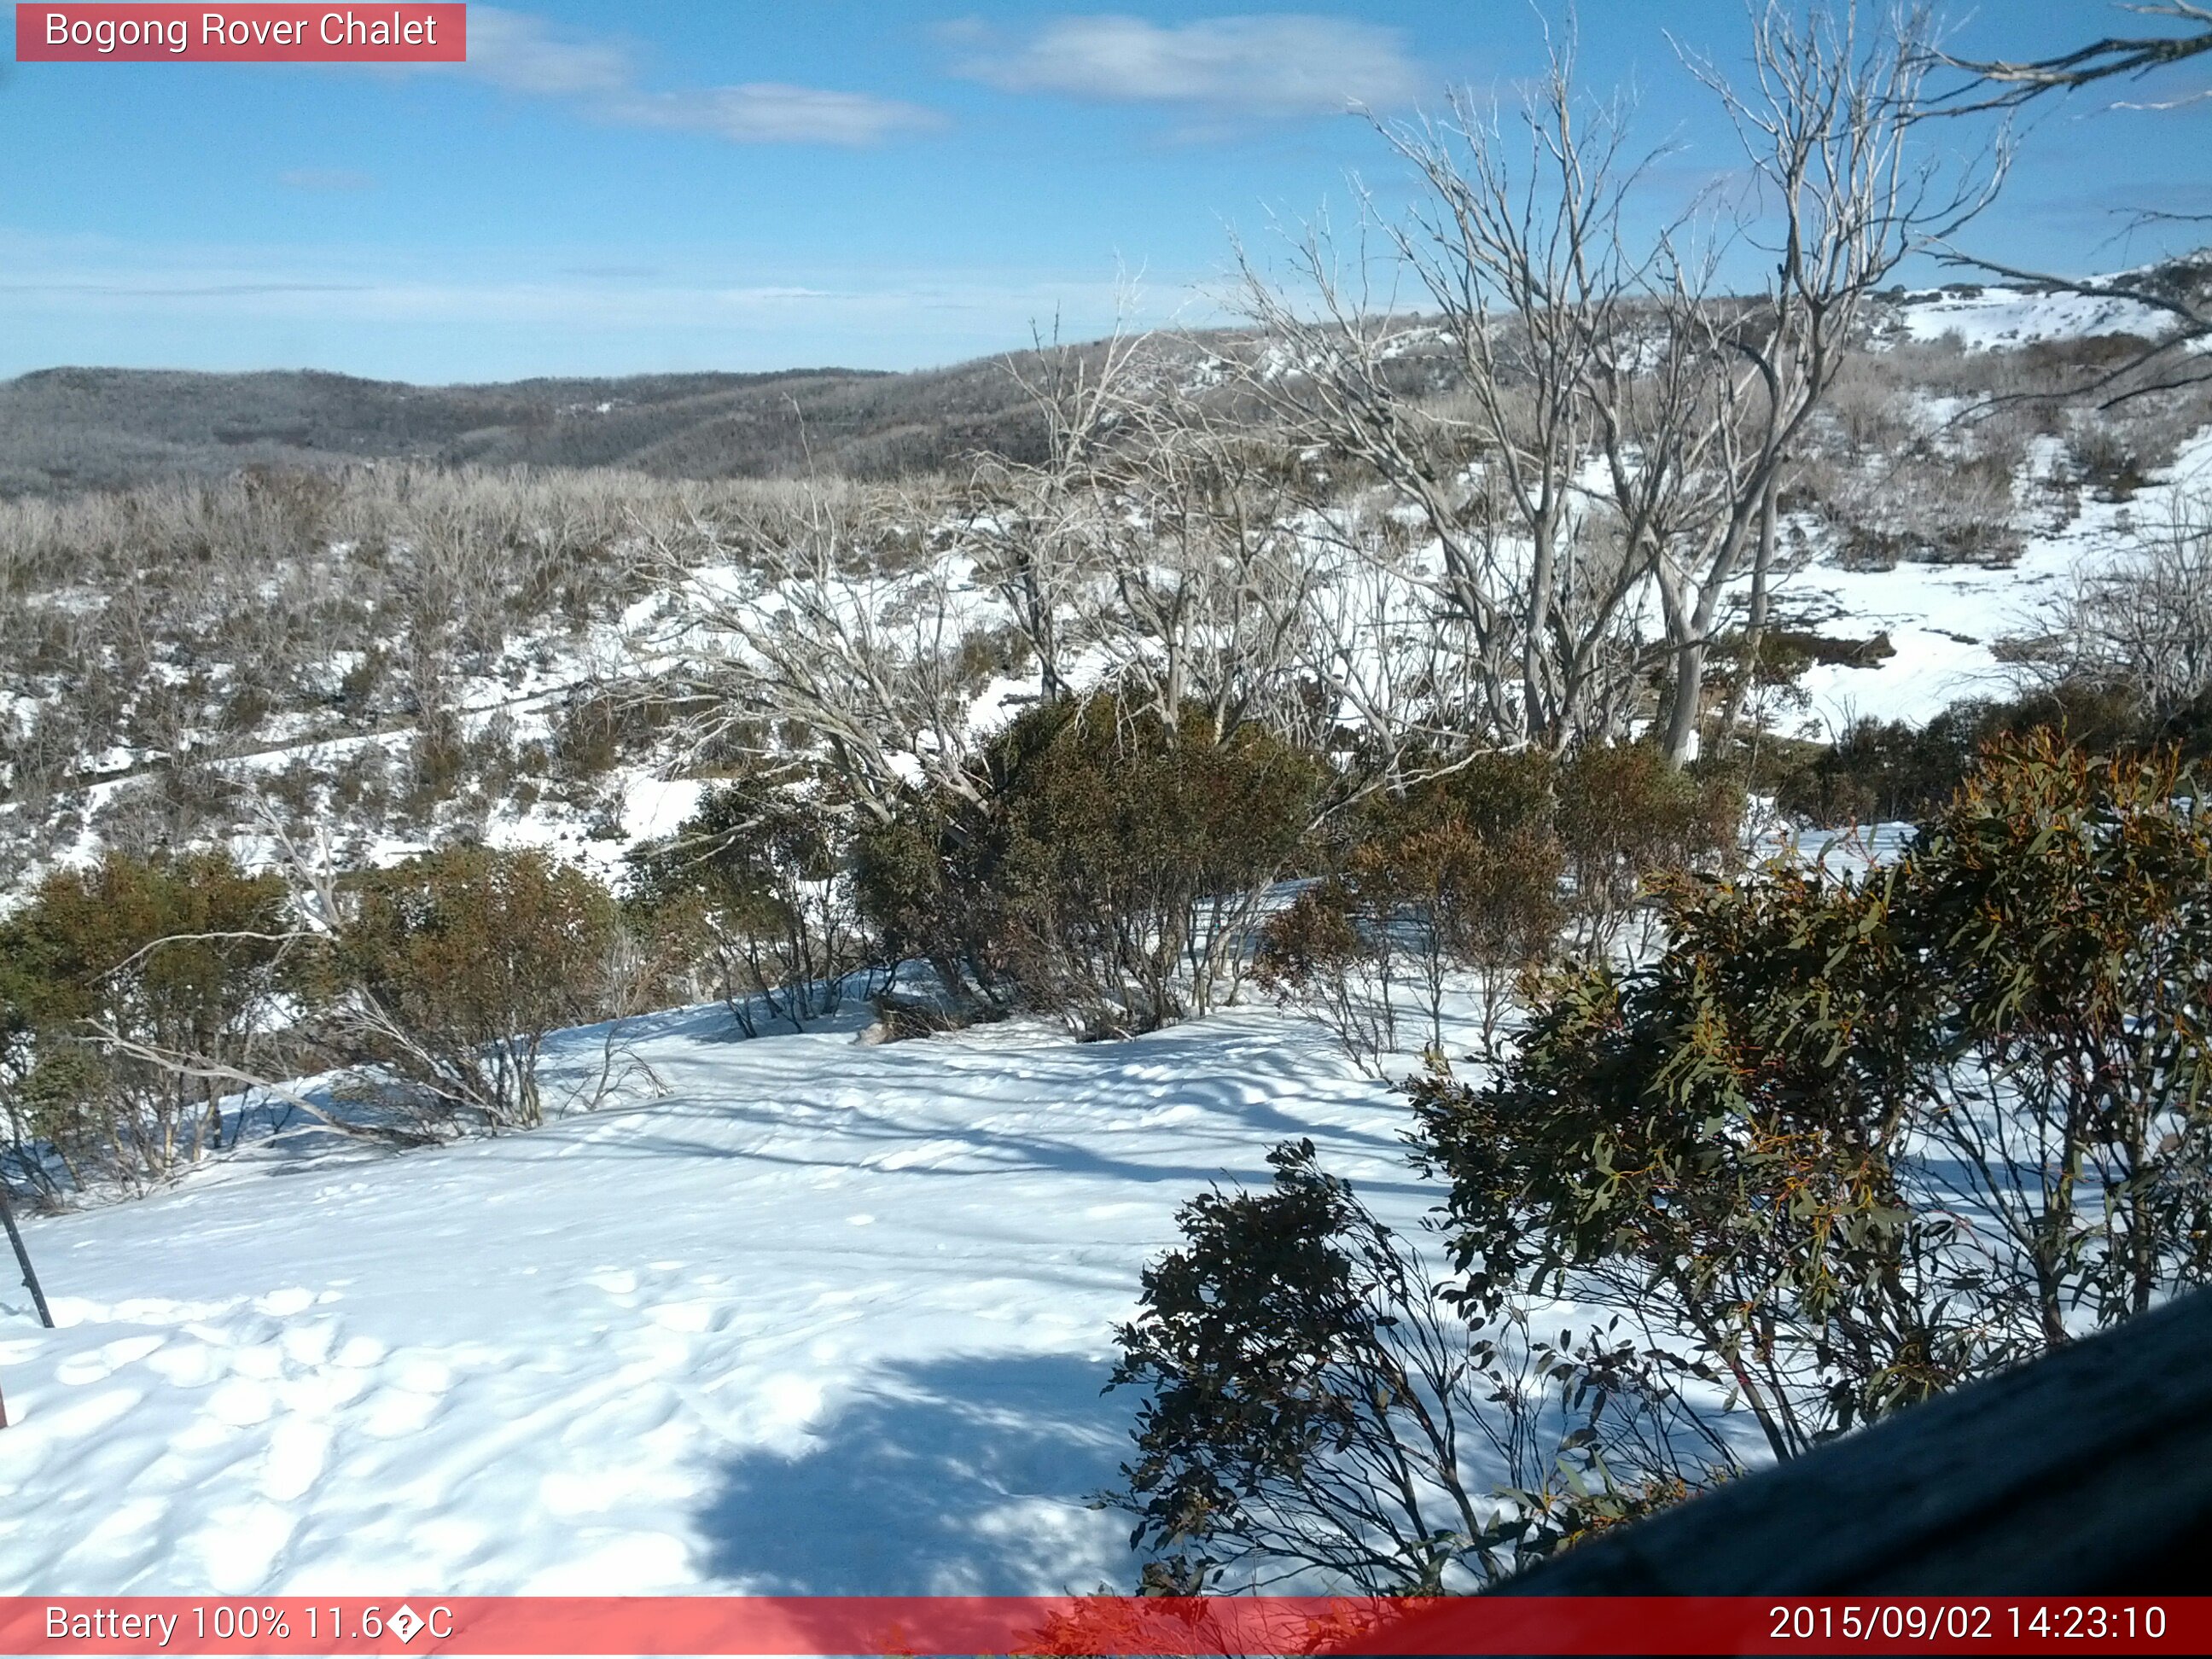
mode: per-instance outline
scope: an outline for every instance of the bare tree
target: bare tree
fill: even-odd
[[[2050,611],[2043,647],[2025,665],[2033,678],[2046,684],[2091,684],[2125,691],[2160,718],[2182,708],[2212,687],[2212,496],[2180,495],[2170,520],[2154,528],[2136,549],[2107,563],[2078,571]]]
[[[1360,750],[1352,757],[1369,789],[1399,790],[1431,769],[1455,763],[1467,732],[1478,729],[1484,703],[1471,668],[1475,652],[1465,622],[1435,605],[1433,591],[1413,572],[1402,525],[1382,515],[1382,533],[1361,523],[1354,508],[1340,514],[1344,527],[1335,535],[1315,538],[1304,634],[1305,677],[1316,693],[1312,748],[1327,748],[1347,735]]]
[[[1622,215],[1644,165],[1628,155],[1624,109],[1589,104],[1576,93],[1568,45],[1511,124],[1466,94],[1455,94],[1445,118],[1377,128],[1425,188],[1425,205],[1406,223],[1385,224],[1364,198],[1365,228],[1380,231],[1396,277],[1410,277],[1425,315],[1402,315],[1395,290],[1376,295],[1364,234],[1348,266],[1325,221],[1310,226],[1291,250],[1290,292],[1243,258],[1244,308],[1271,339],[1246,378],[1296,441],[1377,476],[1436,543],[1433,565],[1399,557],[1395,568],[1429,584],[1437,619],[1465,632],[1471,713],[1486,738],[1559,747],[1607,718],[1633,664],[1621,647],[1620,617],[1642,579],[1637,548],[1598,514],[1581,480],[1604,450],[1607,357],[1624,362],[1656,258],[1632,252]],[[1440,365],[1449,371],[1448,396],[1420,378]]]
[[[997,595],[1034,655],[1044,701],[1052,701],[1069,691],[1070,655],[1083,646],[1082,623],[1097,575],[1099,501],[1093,472],[1129,401],[1126,386],[1140,341],[1119,325],[1103,344],[1088,349],[1040,337],[1028,363],[1010,357],[1006,370],[1022,389],[1045,435],[1045,459],[1028,465],[989,453],[975,458],[953,550],[972,560],[976,582]]]
[[[1271,434],[1234,428],[1198,399],[1169,385],[1127,398],[1121,422],[1125,436],[1098,469],[1097,526],[1103,589],[1093,629],[1111,682],[1131,712],[1150,710],[1173,732],[1188,708],[1203,708],[1218,739],[1250,720],[1298,739],[1311,737],[1309,710],[1297,696],[1314,572],[1280,453]]]
[[[1249,383],[1297,436],[1376,474],[1433,539],[1437,612],[1466,629],[1478,731],[1492,740],[1558,746],[1626,721],[1642,664],[1635,606],[1654,594],[1668,665],[1657,733],[1677,763],[1695,751],[1710,653],[1734,592],[1750,577],[1754,635],[1763,624],[1781,474],[1861,328],[1866,299],[1908,255],[1934,245],[1987,204],[2002,174],[2003,153],[1951,165],[1917,142],[1929,29],[1920,13],[1865,25],[1855,6],[1801,15],[1772,0],[1753,15],[1751,76],[1740,86],[1707,59],[1685,58],[1732,116],[1756,180],[1735,236],[1773,258],[1765,294],[1735,300],[1720,292],[1723,247],[1696,230],[1697,206],[1645,233],[1648,163],[1628,149],[1624,107],[1592,105],[1576,92],[1569,42],[1510,125],[1462,94],[1445,119],[1381,129],[1423,187],[1423,205],[1405,222],[1376,226],[1425,317],[1401,316],[1395,291],[1376,301],[1364,243],[1346,270],[1325,224],[1310,228],[1292,250],[1293,295],[1244,263],[1246,308],[1275,343],[1253,363]],[[1443,363],[1449,389],[1422,384],[1420,369]]]
[[[2107,36],[2063,53],[2034,60],[1978,60],[1944,57],[1943,61],[1971,73],[1974,79],[1952,94],[1948,106],[1960,112],[2020,106],[2048,93],[2069,91],[2113,79],[2136,80],[2212,51],[2212,9],[2189,0],[2159,0],[2153,4],[2139,1],[2118,9],[2141,16],[2169,19],[2185,26],[2181,32],[2161,34]],[[2152,106],[2163,108],[2212,96],[2212,89],[2200,89]]]
[[[646,648],[677,656],[675,676],[695,712],[690,731],[696,747],[781,757],[818,745],[863,810],[888,821],[904,787],[922,779],[974,800],[970,717],[980,677],[964,647],[989,612],[923,544],[929,507],[810,482],[787,507],[758,510],[732,523],[696,519],[683,538],[655,537],[649,557],[668,605]]]
[[[1692,71],[1720,99],[1734,123],[1756,180],[1744,236],[1774,258],[1764,302],[1731,318],[1703,303],[1675,314],[1710,331],[1710,359],[1734,364],[1707,399],[1722,506],[1702,532],[1661,543],[1655,568],[1673,668],[1664,696],[1662,737],[1667,754],[1680,762],[1696,748],[1710,650],[1732,586],[1749,568],[1756,606],[1763,600],[1776,544],[1774,526],[1778,478],[1859,335],[1868,298],[1908,256],[1938,246],[1992,201],[2004,175],[2007,151],[2002,141],[1980,155],[1950,162],[1922,143],[1934,26],[1924,10],[1901,11],[1876,24],[1863,23],[1856,3],[1799,13],[1773,0],[1754,13],[1749,76],[1734,81],[1710,58],[1684,53]],[[1764,616],[1753,614],[1747,647],[1754,652]]]
[[[2060,395],[2098,395],[2106,408],[2130,399],[2203,383],[2209,376],[2197,348],[2212,336],[2212,281],[2201,258],[2144,270],[2085,277],[2025,269],[1954,250],[1950,262],[2057,291],[2130,302],[2161,317],[2166,331],[2145,349],[2097,370]],[[2212,52],[2212,8],[2188,0],[2123,4],[2122,11],[2182,25],[2177,33],[2105,37],[2069,52],[2036,60],[1971,59],[1940,54],[1940,61],[1969,77],[1932,103],[1939,113],[1963,115],[2022,107],[2039,99],[2116,80],[2137,81]],[[2212,98],[2212,87],[2202,87],[2169,97],[2118,106],[2168,110]],[[2150,210],[2133,216],[2136,225],[2205,222],[2209,216]]]

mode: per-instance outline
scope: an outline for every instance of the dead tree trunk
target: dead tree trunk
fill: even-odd
[[[4,1188],[0,1188],[0,1225],[3,1225],[23,1275],[23,1283],[29,1289],[43,1326],[52,1329],[54,1323],[19,1230]],[[5,1429],[9,1422],[3,1396],[0,1396],[0,1429]]]
[[[3,1225],[22,1274],[22,1282],[31,1293],[42,1324],[46,1328],[53,1328],[54,1322],[13,1212],[12,1206],[4,1189],[0,1188],[0,1225]]]

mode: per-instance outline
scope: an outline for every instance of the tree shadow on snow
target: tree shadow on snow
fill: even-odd
[[[1146,1185],[1170,1184],[1194,1192],[1217,1181],[1262,1185],[1272,1178],[1265,1156],[1279,1140],[1295,1134],[1311,1134],[1334,1154],[1370,1146],[1402,1165],[1405,1143],[1334,1126],[1317,1126],[1279,1112],[1221,1114],[1210,1124],[1186,1127],[1179,1133],[1197,1149],[1212,1147],[1221,1154],[1215,1163],[1114,1158],[1074,1135],[1062,1138],[1015,1130],[965,1127],[933,1119],[912,1121],[883,1112],[847,1107],[823,1127],[822,1138],[906,1149],[925,1140],[962,1144],[972,1156],[963,1163],[899,1165],[896,1174],[920,1178],[971,1178],[980,1174],[1050,1171]],[[874,1167],[844,1146],[810,1149],[794,1133],[786,1146],[769,1141],[740,1146],[665,1133],[640,1133],[590,1147],[592,1155],[611,1158],[692,1158],[804,1168],[866,1169]],[[793,1128],[788,1108],[770,1104],[687,1102],[654,1104],[657,1122],[751,1123],[770,1133]],[[1433,1203],[1436,1191],[1412,1178],[1389,1181],[1362,1174],[1357,1181],[1358,1191],[1371,1200],[1378,1194]],[[997,1103],[983,1097],[979,1111]]]
[[[1133,1587],[1137,1569],[1127,1547],[1128,1516],[1088,1508],[1092,1495],[1115,1484],[1136,1401],[1133,1392],[1100,1396],[1108,1371],[1104,1364],[1063,1356],[974,1357],[897,1368],[878,1375],[818,1429],[816,1446],[795,1458],[763,1451],[733,1460],[700,1520],[711,1577],[756,1594],[844,1595],[1054,1594]]]

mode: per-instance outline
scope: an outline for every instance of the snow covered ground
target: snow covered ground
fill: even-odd
[[[1815,665],[1802,680],[1817,735],[1830,736],[1859,716],[1923,722],[1960,698],[2007,696],[2013,684],[1993,649],[2000,639],[2039,632],[2040,612],[2070,573],[2116,557],[2137,544],[2138,534],[2173,520],[2179,496],[2212,491],[2212,431],[2185,444],[2163,477],[2124,503],[2085,499],[2078,514],[2060,527],[2028,535],[2018,559],[2004,566],[1903,562],[1890,569],[1855,570],[1826,562],[1814,563],[1778,583],[1777,604],[1795,617],[1857,638],[1887,631],[1897,653],[1873,666]]]
[[[2045,341],[2124,333],[2160,339],[2172,325],[2171,316],[2131,298],[2042,290],[2001,285],[1969,286],[1955,290],[1923,290],[1909,295],[1899,310],[1904,330],[1913,340],[1929,341],[1955,334],[1969,349],[1989,349],[2014,347]]]
[[[23,1291],[0,1288],[0,1382],[14,1425],[0,1432],[0,1594],[518,1592],[1047,1593],[1131,1585],[1127,1517],[1086,1507],[1126,1455],[1132,1395],[1103,1395],[1114,1324],[1133,1311],[1141,1265],[1172,1241],[1175,1206],[1215,1179],[1265,1180],[1264,1153],[1281,1138],[1309,1133],[1384,1213],[1406,1221],[1434,1198],[1400,1162],[1401,1109],[1384,1086],[1358,1077],[1320,1029],[1268,1010],[1241,1010],[1129,1042],[1078,1046],[1040,1025],[1009,1025],[890,1047],[856,1043],[861,1015],[817,1032],[740,1041],[720,1007],[657,1016],[634,1027],[666,1094],[530,1133],[401,1156],[345,1152],[249,1159],[205,1172],[173,1193],[26,1224],[60,1328],[40,1331]]]

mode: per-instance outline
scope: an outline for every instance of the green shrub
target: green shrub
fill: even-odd
[[[1367,814],[1362,837],[1334,875],[1306,890],[1264,928],[1255,967],[1267,988],[1313,1006],[1358,1064],[1378,1074],[1398,1046],[1401,1003],[1425,1015],[1425,1048],[1442,1050],[1445,999],[1456,974],[1474,978],[1485,1051],[1494,1048],[1507,996],[1522,975],[1554,957],[1567,915],[1561,894],[1562,853],[1530,802],[1527,810],[1493,814],[1491,835],[1478,833],[1439,791],[1436,798],[1417,797]]]
[[[1820,827],[1918,820],[1948,799],[1963,778],[1978,750],[1982,705],[1967,703],[1948,709],[1923,726],[1868,718],[1856,721],[1831,744],[1790,764],[1775,781],[1778,808]]]
[[[1219,738],[1206,715],[1189,712],[1176,727],[1103,696],[1033,708],[987,744],[966,795],[943,791],[912,797],[891,823],[866,831],[860,842],[860,889],[867,915],[893,949],[926,957],[954,989],[1061,1013],[1087,1036],[1117,1036],[1158,1028],[1231,994],[1243,976],[1270,886],[1293,860],[1326,780],[1320,763],[1253,726]]]
[[[389,1112],[394,1132],[414,1139],[437,1139],[470,1127],[495,1130],[536,1126],[547,1115],[539,1072],[545,1037],[555,1030],[600,1018],[605,1009],[608,967],[617,934],[614,898],[587,874],[532,850],[503,851],[473,846],[448,848],[349,878],[340,896],[338,927],[307,978],[318,1035],[331,1057],[353,1071],[355,1097]]]
[[[1923,726],[1867,719],[1856,722],[1830,744],[1787,763],[1772,781],[1778,808],[1820,827],[1926,819],[1940,809],[1963,783],[1985,747],[2002,740],[2045,732],[2096,757],[2142,756],[2159,747],[2172,747],[2187,761],[2212,757],[2212,696],[2199,698],[2160,718],[2124,687],[2068,683],[2004,701],[1965,700],[1943,710]]]
[[[1557,777],[1555,830],[1571,882],[1575,916],[1588,951],[1600,955],[1614,945],[1634,915],[1647,907],[1653,878],[1672,872],[1708,870],[1727,862],[1736,848],[1745,801],[1740,784],[1729,775],[1671,767],[1654,744],[1586,745],[1562,763]]]
[[[98,866],[50,875],[0,933],[0,1174],[53,1194],[49,1154],[76,1186],[114,1179],[137,1185],[164,1180],[225,1143],[224,1107],[238,1084],[162,1063],[180,1056],[242,1070],[268,1040],[287,919],[283,884],[274,877],[249,877],[224,853],[133,858],[111,852]]]
[[[855,895],[861,914],[891,963],[915,958],[927,963],[952,1000],[1003,1010],[1015,994],[1001,959],[1003,939],[997,896],[983,878],[991,817],[985,806],[937,791],[914,791],[900,800],[889,820],[867,822],[857,830],[854,848]]]
[[[1328,874],[1267,926],[1257,966],[1271,990],[1310,1006],[1362,1067],[1379,1073],[1398,1045],[1401,1016],[1418,1010],[1425,1015],[1425,1047],[1441,1048],[1444,998],[1460,975],[1472,980],[1484,1053],[1495,1052],[1508,1000],[1524,977],[1554,960],[1571,922],[1590,953],[1604,954],[1632,917],[1650,907],[1653,884],[1666,875],[1722,865],[1735,848],[1744,798],[1732,777],[1673,769],[1650,745],[1591,746],[1563,760],[1535,750],[1483,754],[1398,793],[1380,793],[1365,800],[1325,854]]]
[[[1176,730],[1099,700],[1027,714],[992,752],[992,764],[1004,769],[996,799],[1000,821],[988,872],[1004,915],[1006,958],[1012,978],[1037,1005],[1073,1011],[1095,1035],[1121,1035],[1153,1028],[1206,1008],[1235,988],[1267,890],[1294,857],[1324,781],[1318,763],[1255,727],[1220,740],[1204,715],[1188,713]]]
[[[1725,1383],[1784,1457],[1863,1419],[2119,1319],[2212,1273],[2212,830],[2172,762],[2092,762],[2044,732],[1997,744],[1899,863],[1854,881],[1778,869],[1744,884],[1686,888],[1674,897],[1665,954],[1628,975],[1593,968],[1559,986],[1504,1074],[1480,1089],[1432,1073],[1413,1090],[1431,1165],[1450,1178],[1453,1241],[1477,1297],[1547,1287],[1689,1335],[1698,1366]]]
[[[550,763],[556,775],[572,785],[584,785],[603,776],[626,760],[645,753],[673,716],[673,708],[665,697],[653,692],[633,690],[626,694],[612,690],[595,691],[565,702],[554,720],[550,742]]]
[[[1369,1211],[1349,1186],[1320,1169],[1310,1140],[1277,1147],[1273,1186],[1259,1193],[1206,1193],[1177,1215],[1183,1242],[1145,1272],[1139,1316],[1120,1329],[1115,1384],[1144,1388],[1119,1504],[1139,1516],[1133,1540],[1157,1553],[1146,1577],[1153,1589],[1183,1595],[1238,1587],[1230,1575],[1316,1570],[1364,1595],[1437,1594],[1479,1588],[1592,1529],[1634,1516],[1711,1477],[1680,1459],[1678,1443],[1727,1456],[1668,1401],[1641,1385],[1636,1347],[1600,1330],[1539,1337],[1520,1311],[1473,1323],[1434,1290],[1437,1264]]]
[[[2044,732],[1996,743],[1899,863],[1848,880],[1796,866],[1667,885],[1668,947],[1637,968],[1585,963],[1553,981],[1513,1055],[1480,1085],[1436,1065],[1411,1084],[1419,1167],[1448,1188],[1440,1224],[1450,1270],[1431,1270],[1297,1145],[1278,1149],[1272,1189],[1200,1196],[1179,1217],[1183,1243],[1148,1269],[1115,1380],[1146,1389],[1125,1492],[1164,1589],[1213,1588],[1231,1569],[1322,1568],[1370,1593],[1474,1581],[1735,1472],[1731,1416],[1747,1414],[1778,1459],[2212,1282],[2212,817],[2172,757],[2096,763]],[[1466,1456],[1484,1437],[1506,1490],[1472,1487]],[[1543,1343],[1563,1302],[1588,1326]]]
[[[673,836],[632,854],[636,901],[667,925],[689,930],[725,1004],[748,1034],[757,1034],[759,1012],[797,1028],[839,1009],[850,976],[879,960],[857,910],[843,821],[821,803],[759,780],[714,788]]]
[[[1262,932],[1255,962],[1255,976],[1262,988],[1284,1001],[1303,1004],[1336,1036],[1338,1042],[1361,1069],[1378,1076],[1400,1045],[1399,1023],[1402,975],[1399,940],[1388,916],[1368,915],[1367,896],[1346,879],[1334,878],[1307,886],[1288,907],[1269,918]]]
[[[1367,823],[1382,833],[1444,822],[1462,822],[1470,832],[1490,842],[1552,831],[1560,765],[1555,756],[1537,748],[1480,752],[1452,769],[1398,795],[1383,794],[1370,800],[1366,816]]]

